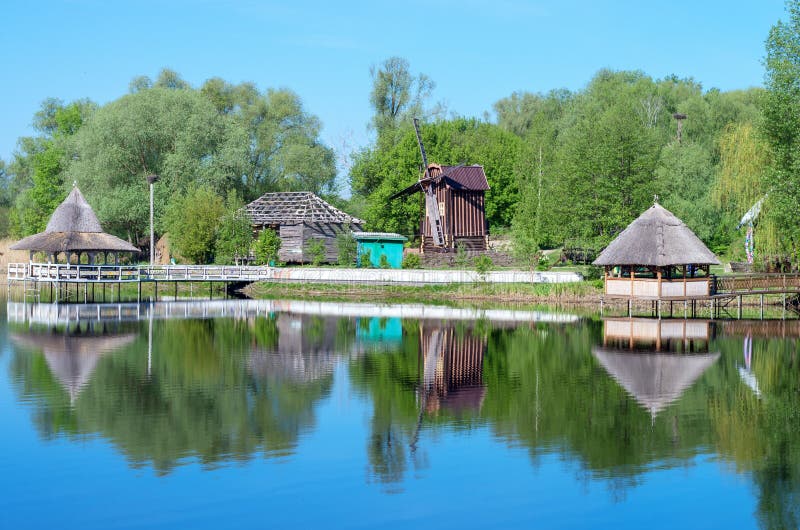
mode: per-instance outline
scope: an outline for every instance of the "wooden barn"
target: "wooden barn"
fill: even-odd
[[[422,191],[426,195],[432,192],[436,199],[443,240],[441,245],[437,245],[429,209],[426,204],[420,227],[422,253],[438,250],[454,251],[462,244],[466,250],[485,251],[488,246],[488,227],[485,215],[485,193],[490,187],[483,167],[479,165],[449,166],[429,164],[425,177],[391,197],[392,200]],[[431,187],[431,192],[426,190]]]
[[[363,220],[354,217],[336,208],[311,192],[279,192],[265,194],[245,207],[256,233],[266,228],[276,230],[281,240],[279,260],[289,263],[307,263],[313,261],[309,250],[315,241],[321,241],[325,248],[325,261],[330,263],[338,261],[337,235],[343,231],[361,230],[364,224]]]

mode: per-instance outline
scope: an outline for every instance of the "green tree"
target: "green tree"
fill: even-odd
[[[260,265],[271,265],[277,263],[281,244],[281,239],[276,231],[265,227],[259,234],[253,246],[254,254],[256,258],[256,263]]]
[[[764,118],[763,130],[774,157],[773,171],[769,178],[770,195],[764,209],[770,210],[779,231],[782,249],[791,255],[794,263],[800,262],[798,255],[800,244],[800,226],[797,222],[797,206],[800,202],[800,60],[800,3],[796,0],[787,0],[786,7],[789,17],[787,21],[780,21],[772,27],[766,42],[766,92],[763,105]]]
[[[14,162],[10,168],[15,174],[16,183],[9,183],[9,191],[13,191],[15,198],[10,222],[16,235],[23,236],[43,231],[50,216],[65,196],[66,184],[64,170],[72,154],[73,136],[89,118],[97,107],[89,100],[79,100],[66,105],[60,100],[51,98],[44,101],[34,117],[33,126],[42,135],[36,138],[24,138],[19,141],[20,150],[16,153]]]
[[[195,263],[203,264],[210,263],[213,259],[218,227],[221,219],[226,212],[224,201],[210,186],[205,185],[191,186],[185,195],[180,196],[171,202],[165,218],[165,224],[170,235],[170,241],[177,253]]]
[[[410,70],[410,64],[406,59],[394,56],[385,60],[379,65],[374,65],[369,69],[372,80],[372,90],[370,94],[370,102],[373,112],[371,127],[376,131],[379,145],[391,146],[399,140],[398,133],[408,129],[413,117],[426,117],[424,106],[435,86],[434,82],[424,74],[413,75]]]
[[[222,217],[217,228],[214,258],[216,263],[225,264],[235,263],[239,260],[248,256],[253,242],[253,230],[251,221],[243,207],[243,203],[236,194],[232,192],[225,201],[225,213]]]
[[[490,227],[505,227],[510,226],[517,200],[518,160],[523,145],[519,138],[495,125],[464,118],[426,124],[421,130],[429,161],[445,165],[478,164],[483,165],[491,189],[486,193],[486,214]],[[351,171],[351,187],[355,196],[362,198],[365,203],[363,215],[371,228],[411,235],[418,233],[421,214],[421,201],[418,196],[391,201],[387,198],[419,179],[420,156],[416,136],[413,129],[407,129],[393,147],[385,147],[380,144],[359,154]]]
[[[247,137],[245,131],[218,114],[211,103],[197,91],[156,87],[124,96],[98,109],[91,121],[75,135],[76,159],[71,161],[67,173],[72,179],[77,180],[106,230],[126,236],[134,242],[148,231],[149,201],[145,176],[157,173],[161,178],[155,186],[155,209],[156,231],[164,233],[163,221],[165,212],[173,209],[170,203],[185,195],[191,185],[201,185],[224,197],[229,190],[241,190],[241,177],[247,165]]]

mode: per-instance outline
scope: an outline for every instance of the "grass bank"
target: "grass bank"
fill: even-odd
[[[246,288],[244,293],[253,298],[315,298],[361,300],[377,300],[389,302],[419,302],[423,303],[462,302],[472,302],[567,304],[599,303],[602,292],[602,281],[585,281],[583,282],[552,284],[500,284],[486,283],[431,285],[416,286],[306,283],[302,284],[296,283],[260,282]]]

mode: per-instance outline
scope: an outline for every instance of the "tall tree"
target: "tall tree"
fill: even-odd
[[[163,232],[161,220],[171,200],[184,194],[191,184],[204,184],[224,197],[229,190],[240,190],[247,165],[247,135],[242,128],[219,115],[211,103],[197,91],[168,89],[156,87],[122,97],[97,110],[93,118],[75,137],[76,156],[68,168],[68,175],[79,183],[106,229],[136,241],[146,232],[149,206],[145,176],[157,173],[162,179],[155,185],[155,204],[157,231]]]
[[[44,101],[40,109],[34,117],[33,126],[40,133],[40,137],[20,139],[14,161],[10,169],[14,174],[14,181],[9,183],[10,191],[15,195],[14,206],[10,219],[12,231],[17,235],[23,236],[42,231],[56,206],[63,200],[65,187],[64,170],[73,154],[73,137],[95,110],[96,105],[88,100],[79,100],[66,105],[60,100],[52,98]]]
[[[774,170],[769,180],[770,195],[766,207],[771,211],[780,232],[783,249],[791,255],[794,263],[800,262],[800,226],[797,222],[797,207],[800,202],[800,0],[787,0],[786,7],[789,17],[788,21],[780,21],[772,27],[766,42],[766,93],[763,106],[764,116],[763,130],[774,155]]]
[[[404,128],[409,126],[413,117],[423,117],[426,113],[424,106],[436,85],[426,74],[412,75],[410,65],[406,59],[394,56],[387,59],[379,65],[373,65],[370,70],[372,81],[372,90],[370,94],[370,101],[373,111],[371,127],[376,131],[379,143],[386,143],[389,147],[399,140],[399,135]]]

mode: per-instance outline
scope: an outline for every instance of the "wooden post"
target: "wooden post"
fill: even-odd
[[[630,273],[630,296],[633,297],[634,293],[634,270],[633,266],[631,266]]]
[[[658,293],[659,303],[662,295],[662,272],[661,268],[658,268],[657,272],[658,288]],[[659,305],[660,307],[660,302]]]
[[[137,302],[140,303],[141,303],[142,283],[140,278],[139,281],[137,283]]]
[[[737,317],[738,319],[742,319],[742,295],[740,294],[737,298]]]
[[[683,264],[682,268],[683,276],[683,295],[687,297],[687,283],[686,279],[687,271],[687,266]]]

